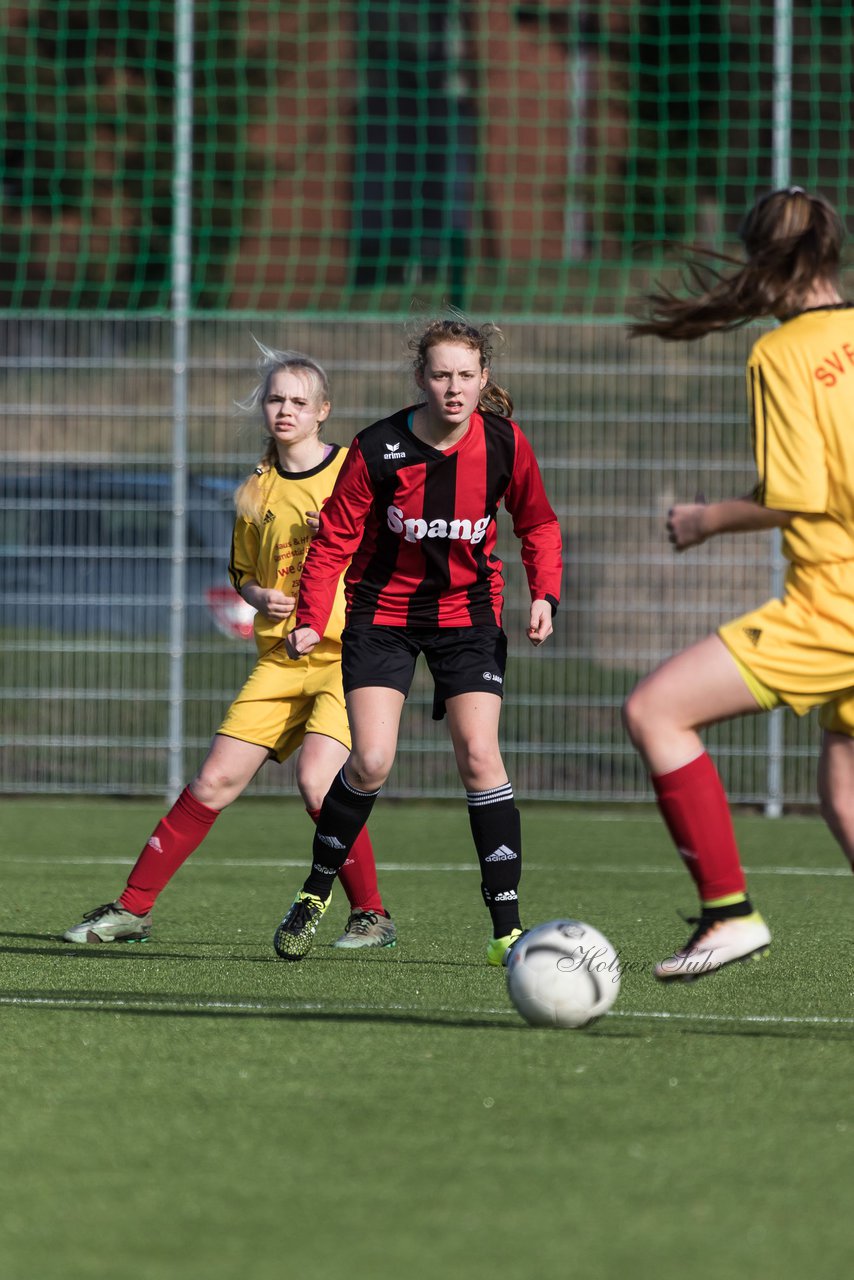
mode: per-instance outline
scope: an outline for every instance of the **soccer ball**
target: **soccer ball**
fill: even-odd
[[[617,952],[606,937],[590,925],[576,920],[562,919],[542,924],[530,930],[512,947],[507,966],[507,982],[510,999],[517,1011],[530,1025],[580,1029],[607,1012],[614,1004],[619,994],[621,971]]]

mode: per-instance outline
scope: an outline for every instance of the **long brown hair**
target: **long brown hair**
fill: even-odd
[[[331,400],[328,377],[320,364],[305,354],[294,351],[282,351],[270,348],[254,339],[261,353],[257,365],[261,379],[246,398],[236,403],[240,409],[250,412],[262,406],[267,395],[274,375],[283,370],[293,370],[305,376],[311,388],[311,394],[318,407]],[[266,494],[273,478],[278,455],[275,441],[268,433],[263,452],[252,474],[239,485],[233,496],[236,513],[250,520],[258,520],[264,510]]]
[[[470,324],[463,316],[431,320],[422,331],[411,338],[408,345],[413,354],[413,370],[418,375],[422,375],[426,366],[427,354],[431,348],[441,343],[447,342],[465,346],[478,352],[481,370],[491,368],[495,346],[499,342],[504,342],[501,330],[489,323],[477,327]],[[489,377],[479,396],[478,407],[481,411],[489,412],[505,417],[511,417],[513,410],[513,402],[508,392]]]
[[[747,262],[690,245],[683,253],[683,284],[688,296],[680,296],[661,285],[641,299],[637,320],[629,325],[630,336],[653,335],[666,340],[695,340],[711,332],[732,330],[756,318],[773,315],[781,318],[797,311],[814,282],[837,283],[845,231],[840,215],[822,195],[810,195],[798,186],[770,192],[756,202],[746,216],[738,233],[747,253]],[[717,264],[729,264],[736,269],[726,273]]]

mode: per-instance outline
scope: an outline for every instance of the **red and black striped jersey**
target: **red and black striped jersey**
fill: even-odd
[[[301,577],[296,622],[323,634],[341,570],[352,556],[345,578],[348,625],[372,624],[426,628],[500,624],[503,601],[503,564],[495,553],[497,512],[502,501],[512,518],[532,599],[549,599],[555,609],[559,598],[562,567],[562,541],[558,521],[546,496],[534,451],[515,422],[496,415],[474,412],[464,437],[443,452],[417,439],[408,427],[413,408],[406,408],[366,428],[355,437],[320,519]]]

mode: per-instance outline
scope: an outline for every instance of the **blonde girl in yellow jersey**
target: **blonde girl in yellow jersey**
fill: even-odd
[[[254,627],[259,660],[226,715],[197,774],[149,837],[118,899],[92,910],[62,936],[67,941],[86,944],[147,939],[151,931],[152,909],[160,892],[205,836],[221,811],[239,797],[268,758],[282,763],[299,749],[295,778],[307,810],[315,821],[326,792],[349,755],[350,737],[341,679],[341,634],[344,618],[343,590],[340,584],[329,624],[314,653],[295,662],[286,656],[283,641],[293,626],[300,574],[322,505],[330,493],[347,451],[323,441],[321,432],[331,408],[328,378],[319,363],[300,353],[277,351],[261,346],[260,382],[241,407],[261,410],[266,438],[265,451],[255,470],[235,493],[236,516],[229,570],[234,589],[257,610]],[[396,945],[395,929],[379,894],[371,840],[366,830],[350,854],[341,880],[352,909],[344,932],[334,945],[342,949]]]
[[[709,254],[689,262],[692,291],[684,298],[663,289],[647,296],[644,317],[630,329],[667,340],[692,340],[764,316],[781,323],[754,343],[746,378],[759,485],[751,495],[713,503],[679,504],[670,510],[667,526],[670,542],[679,553],[720,534],[780,528],[788,567],[782,599],[772,599],[665,662],[634,689],[623,707],[627,732],[646,764],[666,826],[698,889],[700,912],[690,939],[653,969],[661,981],[696,978],[734,961],[761,955],[771,941],[769,929],[748,898],[724,789],[698,733],[708,725],[785,705],[800,715],[818,706],[823,734],[818,783],[823,816],[849,859],[854,864],[854,370],[854,306],[844,301],[838,284],[845,227],[827,199],[794,187],[764,195],[750,210],[740,230],[747,260],[724,272]]]

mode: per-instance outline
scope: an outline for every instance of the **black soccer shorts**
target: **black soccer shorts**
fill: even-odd
[[[345,628],[342,634],[342,674],[345,695],[355,689],[366,687],[384,687],[396,689],[406,697],[410,690],[418,656],[423,652],[434,682],[433,719],[440,720],[445,716],[447,698],[469,692],[488,692],[503,697],[507,655],[507,638],[501,627],[487,625],[464,627],[428,629],[374,625],[358,625]]]

